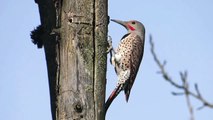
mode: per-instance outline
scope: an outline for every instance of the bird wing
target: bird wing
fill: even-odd
[[[131,49],[132,49],[130,53],[130,59],[129,57],[130,63],[129,61],[130,71],[130,76],[128,81],[126,82],[129,82],[125,85],[127,85],[124,89],[124,90],[126,97],[126,101],[128,102],[129,97],[131,89],[134,83],[135,79],[137,75],[138,70],[143,56],[144,46],[144,39],[143,37],[141,41],[141,38],[137,35],[131,35],[133,36],[129,36],[129,40],[130,38],[132,43],[131,45]]]

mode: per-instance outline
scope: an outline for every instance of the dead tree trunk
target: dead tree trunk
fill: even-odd
[[[35,0],[39,7],[41,23],[40,28],[36,34],[40,35],[33,35],[43,43],[46,57],[49,81],[52,117],[55,120],[104,120],[105,85],[106,73],[106,63],[107,31],[108,22],[107,9],[107,0]]]

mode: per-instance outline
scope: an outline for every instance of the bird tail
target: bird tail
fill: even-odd
[[[125,96],[126,100],[126,102],[128,102],[130,93],[130,90],[124,89]],[[130,89],[131,89],[131,88],[130,87]]]
[[[121,91],[122,89],[121,90],[121,85],[118,86],[113,90],[111,94],[107,100],[105,104],[105,116],[106,114],[106,113],[109,107],[113,101]]]

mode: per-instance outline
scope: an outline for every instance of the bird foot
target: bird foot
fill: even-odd
[[[109,53],[112,49],[113,51],[112,40],[111,36],[108,36],[108,43],[107,52],[105,53]]]

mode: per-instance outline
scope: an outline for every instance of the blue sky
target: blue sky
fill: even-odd
[[[213,32],[213,16],[211,12],[213,11],[213,2],[209,0],[172,0],[163,0],[159,1],[155,0],[135,0],[127,1],[117,0],[117,1],[109,0],[109,16],[114,19],[127,20],[135,19],[142,22],[145,26],[146,30],[146,40],[144,57],[134,85],[131,92],[130,98],[128,103],[126,103],[122,92],[112,104],[107,114],[107,120],[114,120],[121,119],[125,120],[132,119],[141,120],[145,119],[152,120],[160,119],[169,120],[189,120],[189,115],[184,95],[176,97],[169,94],[173,91],[179,92],[180,91],[163,80],[161,75],[155,73],[158,69],[150,53],[150,47],[148,39],[149,34],[152,34],[158,56],[162,61],[167,60],[166,68],[172,78],[181,83],[179,77],[179,71],[188,70],[189,75],[188,79],[192,89],[194,83],[198,83],[200,90],[205,98],[213,103],[213,78],[213,61],[212,46],[213,42],[212,38]],[[38,49],[32,43],[30,37],[30,31],[40,24],[39,14],[37,4],[32,0],[23,0],[22,2],[13,0],[0,1],[0,29],[1,35],[0,53],[1,57],[0,62],[2,69],[0,69],[1,80],[0,87],[0,119],[3,120],[51,120],[48,85],[45,56],[43,49]],[[200,102],[192,98],[192,103],[195,109],[195,120],[212,120],[213,116],[213,110],[208,108],[197,111],[196,109],[202,105]],[[127,31],[121,26],[112,22],[109,25],[109,34],[113,40],[113,44],[116,48],[120,39]],[[107,97],[115,86],[117,78],[112,66],[108,64],[107,77]]]

